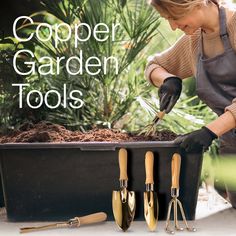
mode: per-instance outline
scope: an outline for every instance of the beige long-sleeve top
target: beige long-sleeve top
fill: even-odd
[[[177,76],[183,79],[192,76],[196,76],[197,58],[199,54],[199,50],[201,35],[201,30],[199,29],[192,35],[184,35],[178,39],[175,44],[166,50],[153,56],[151,60],[147,64],[145,72],[145,77],[151,82],[150,76],[153,70],[159,67],[163,68],[168,72]],[[221,40],[219,31],[217,32],[209,33],[207,34],[203,33],[203,49],[205,57],[211,58],[224,52],[224,48]],[[236,11],[234,10],[226,9],[227,29],[232,47],[236,52]],[[233,114],[236,120],[236,93],[235,95],[235,99],[233,99],[232,104],[226,107],[224,111],[229,111]]]

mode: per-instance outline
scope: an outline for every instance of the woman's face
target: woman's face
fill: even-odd
[[[180,18],[176,19],[161,14],[161,16],[168,20],[169,23],[173,31],[174,30],[179,29],[183,31],[186,35],[191,35],[197,30],[203,26],[204,22],[204,16],[202,11],[200,10],[202,9],[197,7],[192,10],[192,11],[188,13],[184,16]]]

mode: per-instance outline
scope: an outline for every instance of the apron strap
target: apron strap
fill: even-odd
[[[220,7],[219,9],[220,25],[220,37],[221,37],[224,48],[226,50],[231,48],[231,44],[229,38],[229,36],[227,31],[226,14],[225,9],[224,7]]]

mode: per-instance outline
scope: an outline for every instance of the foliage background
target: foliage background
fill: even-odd
[[[89,130],[94,126],[113,127],[132,131],[141,129],[152,120],[159,106],[157,96],[157,89],[149,85],[144,78],[144,70],[148,56],[161,51],[173,44],[182,33],[178,31],[172,33],[166,21],[160,19],[158,14],[146,4],[145,0],[122,1],[118,0],[97,1],[87,0],[67,0],[59,1],[43,0],[44,10],[33,14],[33,18],[36,24],[29,26],[26,22],[19,31],[22,35],[35,31],[38,22],[46,22],[52,24],[63,22],[72,25],[79,22],[85,22],[92,26],[99,22],[104,22],[109,25],[113,22],[120,22],[122,30],[117,37],[117,42],[99,43],[92,39],[80,45],[79,50],[74,48],[71,40],[63,44],[57,50],[53,46],[53,40],[44,44],[35,37],[32,41],[20,44],[12,37],[5,38],[1,43],[1,78],[2,83],[1,90],[1,103],[0,110],[2,115],[0,121],[1,130],[6,132],[17,127],[23,122],[46,120],[61,124],[71,129]],[[19,48],[26,48],[32,50],[36,58],[35,62],[39,67],[38,58],[44,56],[64,56],[68,58],[72,55],[77,55],[81,48],[86,57],[97,55],[109,56],[114,55],[122,58],[119,69],[119,75],[115,76],[112,72],[106,76],[100,75],[92,78],[88,75],[78,76],[72,76],[65,72],[65,68],[61,65],[59,77],[36,75],[22,77],[16,74],[12,67],[12,57]],[[194,80],[190,78],[185,81],[184,91],[178,104],[162,123],[159,128],[166,128],[178,133],[190,132],[208,122],[214,118],[211,112],[195,97]],[[31,109],[24,103],[24,109],[18,109],[18,98],[17,89],[10,85],[17,82],[30,83],[30,87],[24,90],[24,98],[29,90],[36,89],[44,94],[50,89],[59,90],[63,98],[62,86],[65,82],[70,90],[79,89],[84,93],[85,108],[78,110],[67,108],[50,110],[44,106],[36,110]],[[24,61],[32,60],[25,55],[20,66],[24,71]],[[37,104],[39,98],[31,96],[31,104]],[[55,103],[55,97],[51,97],[51,104]],[[47,36],[47,30],[41,33]]]

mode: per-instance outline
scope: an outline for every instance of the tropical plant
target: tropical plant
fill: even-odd
[[[30,87],[24,89],[23,96],[25,101],[26,94],[31,90],[36,89],[40,91],[44,94],[50,89],[54,89],[58,91],[64,99],[63,84],[67,85],[68,93],[75,89],[80,90],[83,94],[83,100],[85,104],[81,109],[65,108],[49,109],[42,107],[39,112],[33,113],[32,121],[39,120],[42,116],[45,119],[62,124],[73,129],[91,129],[94,125],[99,126],[112,127],[129,112],[138,95],[147,93],[151,89],[146,89],[146,83],[140,76],[143,72],[146,59],[142,53],[147,44],[157,33],[157,29],[159,25],[159,15],[143,0],[138,1],[104,0],[97,1],[91,0],[64,0],[60,1],[44,0],[45,11],[37,12],[31,16],[34,21],[33,25],[25,21],[18,30],[19,34],[24,35],[34,32],[37,26],[42,22],[52,24],[67,23],[73,28],[73,24],[86,23],[93,29],[97,24],[102,22],[109,26],[120,23],[120,28],[116,31],[115,40],[108,39],[104,42],[99,42],[92,37],[88,41],[78,43],[77,49],[74,44],[74,33],[71,39],[62,43],[55,47],[55,38],[51,36],[51,40],[44,42],[40,41],[37,37],[33,37],[30,44],[23,44],[25,48],[33,44],[34,50],[34,58],[25,58],[28,60],[34,60],[37,68],[45,62],[40,62],[39,58],[43,56],[48,56],[53,58],[53,66],[56,66],[55,57],[65,57],[65,61],[72,56],[79,55],[81,49],[83,52],[83,58],[89,58],[95,56],[99,58],[108,58],[113,56],[119,59],[118,74],[114,69],[114,64],[110,61],[107,66],[108,70],[106,74],[102,73],[92,76],[86,73],[79,75],[72,75],[66,72],[65,62],[60,63],[60,75],[45,75],[37,74],[24,77],[24,82],[30,83]],[[42,27],[40,34],[46,38],[49,34],[48,29]],[[31,96],[31,103],[37,104],[37,97]],[[50,103],[55,103],[55,96],[49,96]],[[61,36],[66,37],[67,32],[62,29]],[[71,63],[71,70],[76,69],[76,64]],[[28,119],[22,113],[22,120]],[[87,34],[85,30],[82,33],[85,38]],[[26,110],[28,104],[24,104]]]

